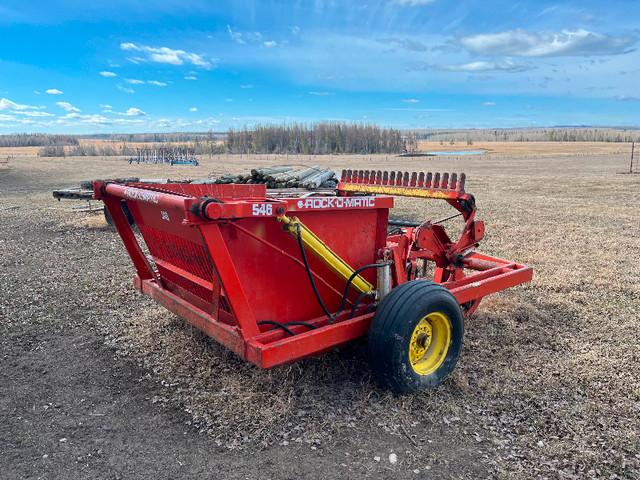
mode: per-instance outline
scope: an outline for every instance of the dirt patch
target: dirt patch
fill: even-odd
[[[120,159],[22,159],[0,169],[0,205],[18,205],[20,209],[0,211],[1,346],[0,380],[10,394],[0,397],[0,461],[14,477],[84,478],[91,472],[97,476],[194,478],[218,470],[229,478],[351,478],[355,477],[432,478],[636,478],[639,473],[640,354],[637,343],[640,300],[640,260],[636,254],[640,228],[635,208],[640,202],[640,179],[614,173],[628,158],[623,155],[532,157],[416,160],[384,157],[328,157],[336,167],[448,171],[467,172],[467,190],[475,195],[488,233],[481,250],[534,265],[534,282],[487,298],[467,325],[462,356],[454,375],[438,390],[397,398],[372,385],[360,343],[341,353],[334,353],[261,372],[135,292],[130,281],[133,270],[117,235],[103,225],[101,217],[72,211],[80,202],[55,202],[50,191],[91,177],[136,176],[163,178],[206,176],[209,172],[240,171],[250,165],[286,163],[275,157],[203,159],[200,166],[127,165]],[[440,203],[398,198],[393,217],[414,220],[441,218]],[[289,159],[289,163],[325,163],[317,159]],[[396,453],[399,462],[390,464],[389,453]]]

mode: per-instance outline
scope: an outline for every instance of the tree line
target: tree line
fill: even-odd
[[[25,133],[18,133],[16,134],[0,135],[0,147],[18,147],[41,146],[69,146],[78,145],[79,143],[77,136],[71,135],[58,135],[39,133],[33,133],[29,134]]]
[[[417,150],[419,139],[443,144],[483,142],[499,141],[504,142],[640,142],[640,129],[631,128],[594,127],[574,128],[570,127],[542,128],[482,129],[429,129],[406,131],[383,129],[375,125],[358,123],[321,122],[308,125],[295,123],[288,125],[258,125],[253,128],[229,129],[226,134],[212,131],[197,133],[102,134],[98,135],[64,135],[37,133],[23,133],[0,135],[0,147],[41,146],[39,156],[97,156],[134,155],[137,149],[128,147],[126,142],[186,146],[193,149],[197,155],[226,153],[237,154],[352,154],[399,153]],[[79,142],[86,137],[111,141],[102,143]]]
[[[257,125],[250,131],[246,126],[241,130],[228,129],[223,148],[229,153],[282,154],[311,154],[315,155],[330,154],[364,154],[387,153],[403,153],[406,148],[405,141],[400,131],[392,128],[388,129],[382,129],[375,125],[367,124],[328,122],[318,122],[310,125],[295,123],[291,125]]]
[[[470,144],[474,142],[543,142],[547,141],[562,142],[640,142],[640,130],[631,128],[586,127],[581,128],[569,127],[559,127],[557,128],[523,128],[501,129],[457,129],[447,130],[441,129],[419,130],[404,133],[410,139],[421,139],[444,144],[452,142],[466,142]]]
[[[100,145],[83,143],[70,147],[66,147],[59,145],[53,145],[42,147],[37,154],[42,157],[60,157],[83,156],[137,156],[137,148],[128,146],[124,141],[121,145],[104,143]],[[187,147],[192,149],[196,155],[224,153],[223,145],[216,143],[212,143],[206,140],[203,143],[196,140],[192,143],[177,143],[179,144],[167,143],[154,144],[146,147],[154,149],[179,147],[180,148]]]
[[[220,141],[224,140],[224,133],[214,132],[210,130],[207,132],[177,132],[155,133],[138,133],[116,134],[101,134],[81,135],[80,138],[109,140],[115,142],[150,143],[177,143],[184,144],[190,142],[198,142],[202,143],[208,141],[212,143],[216,141]]]
[[[38,155],[42,157],[54,157],[77,156],[106,156],[129,155],[135,153],[135,151],[125,146],[122,148],[117,149],[113,146],[108,144],[98,146],[91,144],[79,144],[66,149],[61,145],[53,145],[45,146],[39,150]]]

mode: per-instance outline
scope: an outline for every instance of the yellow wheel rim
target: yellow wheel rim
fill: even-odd
[[[413,370],[420,375],[427,375],[436,371],[443,363],[448,351],[451,340],[451,325],[449,319],[443,314],[439,312],[434,312],[427,315],[418,322],[412,334],[409,346],[409,357]]]

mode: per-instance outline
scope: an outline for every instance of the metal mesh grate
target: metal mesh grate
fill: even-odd
[[[155,228],[144,225],[138,225],[143,237],[149,248],[151,255],[178,267],[192,274],[211,282],[213,277],[213,272],[205,247],[201,244],[197,244],[180,237]]]
[[[150,226],[139,224],[139,228],[151,255],[155,258],[175,266],[209,282],[213,282],[214,274],[204,246]],[[160,276],[208,302],[212,302],[212,295],[211,291],[184,277],[157,264]]]

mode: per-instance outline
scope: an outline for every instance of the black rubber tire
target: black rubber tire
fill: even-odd
[[[128,206],[124,200],[121,202],[121,206],[129,225],[133,225],[135,222],[134,218]]]
[[[368,357],[373,377],[381,387],[388,389],[397,394],[409,394],[421,389],[435,388],[449,375],[456,365],[462,346],[464,331],[464,320],[460,306],[454,295],[441,285],[430,281],[422,280],[414,280],[402,284],[395,288],[383,299],[374,316],[368,334]],[[424,375],[417,373],[412,366],[409,359],[409,347],[414,330],[419,322],[427,315],[436,312],[443,313],[447,318],[451,327],[449,347],[443,362],[434,372]]]
[[[108,211],[106,204],[103,208],[105,219],[108,225],[113,226],[114,226],[114,223],[112,218]]]
[[[135,222],[132,214],[129,208],[123,200],[121,203],[121,207],[129,224],[129,225],[133,225]],[[114,226],[113,220],[105,205],[103,208],[105,219],[110,226]]]

